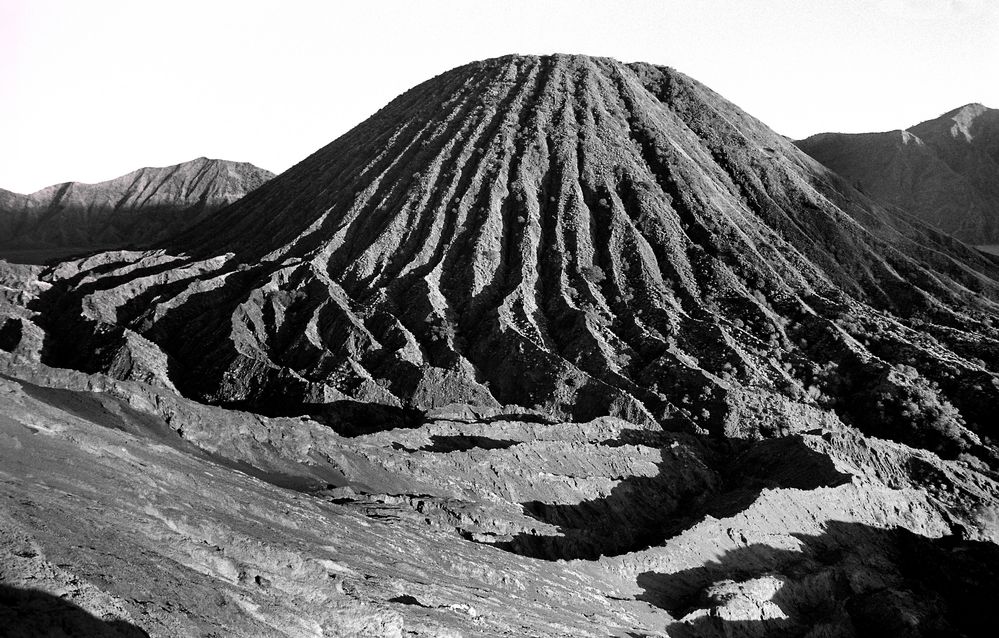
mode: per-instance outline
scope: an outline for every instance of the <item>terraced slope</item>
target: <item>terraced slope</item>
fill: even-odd
[[[999,111],[976,104],[970,104],[903,131],[858,134],[822,133],[797,142],[800,148],[871,196],[904,209],[927,223],[971,244],[993,244],[999,242]]]
[[[0,257],[16,260],[26,257],[43,259],[74,254],[144,245],[185,229],[220,208],[235,201],[273,177],[272,173],[247,163],[199,158],[182,164],[159,168],[143,168],[112,180],[94,184],[71,182],[51,186],[29,195],[0,190]]]
[[[335,425],[359,402],[422,409],[458,402],[487,406],[517,404],[560,418],[583,420],[606,414],[669,429],[755,438],[842,421],[872,433],[955,456],[968,453],[993,463],[994,407],[999,399],[999,335],[994,324],[999,292],[998,263],[927,227],[878,206],[781,137],[709,89],[670,68],[561,54],[547,57],[511,56],[463,66],[416,86],[348,133],[228,208],[150,253],[107,253],[45,271],[32,319],[15,319],[25,335],[34,321],[50,335],[34,353],[47,362],[170,386],[198,400],[274,414],[313,414]]]

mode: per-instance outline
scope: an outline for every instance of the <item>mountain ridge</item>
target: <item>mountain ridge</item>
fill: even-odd
[[[821,133],[796,142],[799,147],[870,195],[888,204],[902,208],[921,220],[972,244],[989,244],[999,242],[999,111],[972,102],[902,131],[851,134]]]
[[[83,253],[89,250],[121,248],[151,243],[186,228],[266,182],[274,174],[247,163],[201,157],[190,161],[163,167],[145,167],[115,178],[95,183],[67,182],[48,186],[28,195],[0,190],[0,250],[7,254],[17,251],[45,250],[57,255],[61,249]]]

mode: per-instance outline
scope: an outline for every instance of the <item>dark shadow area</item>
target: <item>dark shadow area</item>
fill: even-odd
[[[137,626],[124,620],[101,620],[68,601],[39,590],[17,588],[0,584],[0,635],[9,638],[149,638],[149,634]]]
[[[110,196],[116,201],[121,195],[113,190],[103,190],[103,185],[86,185],[78,183],[62,183],[51,200],[34,201],[31,205],[24,203],[4,212],[18,221],[12,236],[0,238],[0,257],[16,263],[42,264],[82,257],[100,252],[123,250],[143,250],[185,231],[227,204],[223,201],[207,201],[205,192],[200,199],[181,197],[176,202],[165,203],[102,201]],[[85,198],[85,203],[70,201],[75,197]]]
[[[331,428],[343,437],[354,437],[394,429],[416,429],[425,423],[425,413],[421,409],[406,407],[401,408],[395,406],[350,400],[341,400],[324,404],[304,405],[302,413]]]
[[[410,448],[400,443],[396,442],[392,442],[391,447],[393,450],[402,451],[409,453],[414,453],[418,451],[423,448]]]
[[[350,438],[395,429],[413,429],[418,428],[427,422],[424,410],[411,407],[399,407],[385,404],[345,399],[327,403],[275,402],[229,402],[213,404],[225,409],[245,411],[272,418],[284,418],[307,417],[332,429],[339,435]]]
[[[205,451],[198,450],[205,457],[224,467],[238,471],[280,488],[306,493],[312,493],[322,490],[333,489],[351,484],[342,473],[328,466],[324,467],[302,463],[299,467],[302,473],[298,474],[288,471],[261,468],[246,462],[227,458],[218,454]]]
[[[23,325],[20,319],[15,317],[7,317],[0,326],[0,350],[11,352],[17,347],[21,340],[23,331]]]
[[[520,413],[511,413],[507,414],[501,414],[495,415],[481,419],[482,423],[491,423],[505,421],[513,421],[546,425],[552,425],[561,422],[557,419],[543,415]]]
[[[520,441],[494,439],[489,437],[472,435],[431,435],[431,445],[422,446],[419,450],[437,453],[446,453],[462,451],[468,451],[474,449],[507,449],[520,443]]]
[[[428,421],[437,421],[469,424],[480,423],[490,423],[506,421],[513,421],[527,423],[532,423],[546,425],[552,425],[564,422],[556,418],[538,414],[526,413],[506,413],[494,415],[471,418],[456,415],[452,416],[445,414],[438,414],[428,415]]]
[[[407,605],[428,608],[430,608],[426,605],[422,604],[419,600],[414,597],[410,595],[400,595],[387,600],[388,602]]]
[[[648,430],[626,429],[621,431],[617,438],[600,441],[600,445],[611,447],[621,447],[626,445],[630,445],[652,447],[664,447],[676,439],[676,435],[667,433],[667,431],[657,430]],[[672,430],[668,432],[676,432]]]
[[[714,472],[715,480],[691,477],[705,471],[691,466],[695,461],[689,456],[664,453],[657,476],[629,476],[620,481],[606,497],[588,500],[573,504],[556,504],[533,501],[522,503],[524,514],[559,528],[559,536],[521,532],[509,540],[495,543],[497,547],[520,555],[548,560],[571,559],[595,560],[601,556],[614,556],[655,546],[695,524],[707,515],[719,518],[732,516],[749,507],[765,488],[793,488],[806,490],[839,485],[849,480],[849,475],[838,472],[830,458],[809,448],[799,435],[751,443],[732,441],[712,441],[719,449],[712,457],[710,472]],[[644,444],[656,441],[655,433],[624,431],[620,441],[608,441],[604,445]]]
[[[678,619],[698,609],[703,611],[687,622],[678,621],[666,627],[669,635],[681,638],[736,636],[789,636],[815,635],[877,637],[887,636],[924,637],[993,636],[994,606],[999,597],[999,546],[986,542],[964,540],[955,535],[929,539],[904,529],[884,529],[858,523],[830,521],[821,535],[795,535],[802,544],[799,552],[757,544],[726,552],[716,561],[669,575],[649,572],[638,575],[637,584],[645,591],[637,598],[665,610]],[[759,603],[767,600],[781,610],[783,618],[727,620],[715,609],[729,603],[743,610],[759,610]],[[769,577],[769,585],[758,586],[760,579]],[[820,633],[808,634],[821,626]],[[738,605],[743,596],[747,604]]]
[[[37,265],[52,265],[64,261],[83,258],[95,253],[107,250],[129,249],[129,247],[104,246],[74,247],[24,247],[0,246],[0,258],[14,264]]]

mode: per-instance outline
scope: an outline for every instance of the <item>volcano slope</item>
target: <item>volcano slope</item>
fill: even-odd
[[[208,215],[237,200],[272,177],[272,173],[251,164],[204,158],[166,167],[144,168],[111,180],[94,184],[71,182],[54,185],[28,195],[0,190],[0,257],[24,263],[37,263],[89,252],[145,245],[178,232],[202,220]]]
[[[796,143],[801,149],[873,197],[901,208],[920,219],[970,244],[994,244],[999,242],[999,110],[987,108],[980,104],[969,104],[902,131],[857,134],[821,133]]]
[[[316,414],[332,423],[352,401],[426,409],[454,402],[491,406],[515,404],[576,421],[607,414],[675,430],[742,436],[770,435],[806,428],[817,419],[838,419],[874,434],[957,456],[966,452],[993,462],[994,408],[999,397],[996,301],[999,295],[998,263],[918,223],[878,207],[771,130],[702,85],[671,69],[577,56],[501,58],[460,67],[413,88],[353,130],[235,204],[152,253],[108,253],[51,267],[40,276],[47,291],[30,303],[47,338],[31,342],[46,363],[160,383],[197,400],[273,414]],[[34,330],[19,323],[6,329],[11,336]]]

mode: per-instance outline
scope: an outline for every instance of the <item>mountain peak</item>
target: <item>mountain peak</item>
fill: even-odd
[[[236,211],[213,227],[198,229],[205,241],[198,254],[230,251],[274,258],[311,251],[331,242],[338,246],[342,239],[326,232],[341,223],[360,223],[372,203],[369,192],[355,191],[352,184],[323,185],[336,174],[352,174],[361,161],[382,165],[394,151],[391,172],[409,170],[405,184],[430,187],[446,173],[446,166],[434,163],[472,160],[477,168],[485,159],[499,167],[513,155],[526,155],[533,170],[542,170],[536,163],[571,136],[580,142],[578,170],[604,170],[624,148],[633,149],[648,129],[677,127],[681,137],[696,135],[679,119],[681,115],[700,121],[720,111],[737,119],[742,132],[753,137],[755,146],[788,149],[791,145],[705,87],[670,68],[641,63],[625,64],[611,58],[569,54],[508,55],[459,66],[409,90],[344,136],[316,152],[309,160],[282,176],[259,196],[293,182],[299,184],[293,197],[276,201],[272,215],[261,223]],[[449,130],[461,136],[450,140],[442,140],[434,130]],[[392,140],[399,133],[415,147],[401,147]],[[459,202],[460,210],[484,206],[471,201]],[[476,175],[487,183],[496,175]],[[300,235],[318,222],[322,227]],[[432,198],[429,203],[438,208],[444,205]],[[697,153],[711,153],[701,146]]]
[[[974,138],[973,125],[981,116],[991,110],[981,104],[973,103],[960,108],[950,114],[950,118],[953,122],[951,129],[951,133],[955,138],[960,136],[970,142]]]
[[[999,115],[999,111],[987,107],[979,103],[970,103],[948,112],[938,117],[919,124],[908,129],[921,137],[945,134],[953,138],[969,143],[973,141],[978,133],[977,129],[985,117],[994,119]]]
[[[963,119],[976,117],[992,109],[991,109],[980,103],[969,103],[951,111],[940,117],[948,117],[952,119]]]

